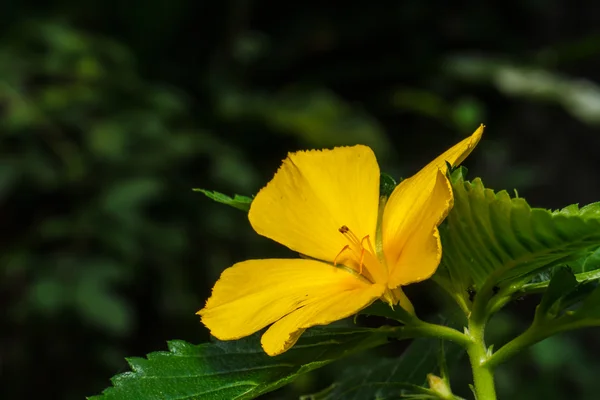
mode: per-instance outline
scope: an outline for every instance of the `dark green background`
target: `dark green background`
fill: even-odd
[[[273,1],[80,1],[66,0],[41,3],[7,0],[0,6],[0,258],[2,310],[0,349],[1,398],[79,399],[102,391],[111,375],[128,370],[123,358],[166,348],[168,338],[199,343],[209,338],[194,313],[201,308],[221,270],[243,259],[290,255],[287,250],[253,233],[243,213],[212,202],[190,189],[196,187],[252,195],[269,180],[288,151],[362,142],[374,147],[383,170],[397,177],[410,175],[444,149],[469,134],[483,121],[488,126],[483,141],[466,163],[472,176],[481,176],[490,188],[516,190],[533,205],[552,208],[600,200],[600,129],[600,13],[595,2],[528,1],[507,3],[422,1],[277,2]],[[498,372],[499,392],[504,399],[594,399],[600,371],[598,329],[549,339]],[[536,303],[534,298],[514,305],[496,320],[495,336],[501,341],[525,327]],[[306,378],[271,397],[289,398],[325,387],[340,366]],[[464,365],[456,383],[461,387],[469,373]]]

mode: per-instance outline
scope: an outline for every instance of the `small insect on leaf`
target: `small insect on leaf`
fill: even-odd
[[[474,300],[476,295],[476,291],[474,285],[471,285],[471,286],[466,289],[468,290],[466,290],[469,296],[469,299],[472,303]]]

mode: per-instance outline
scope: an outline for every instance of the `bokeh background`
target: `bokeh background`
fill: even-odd
[[[405,0],[401,1],[291,2],[238,0],[56,1],[5,1],[0,8],[0,290],[3,315],[0,321],[0,397],[4,399],[79,399],[101,392],[114,374],[128,370],[124,358],[164,349],[169,338],[199,343],[209,339],[194,313],[201,308],[221,270],[242,259],[289,255],[285,249],[254,234],[242,212],[214,203],[191,190],[194,186],[250,196],[270,179],[287,151],[364,142],[375,150],[383,170],[397,177],[410,175],[445,148],[471,133],[482,122],[488,126],[483,141],[467,162],[471,177],[481,176],[489,188],[514,190],[535,206],[557,208],[573,203],[600,201],[600,13],[594,0],[572,3],[558,0],[497,3]],[[600,345],[597,329],[547,339],[498,372],[498,390],[504,399],[597,399]],[[496,318],[493,336],[501,341],[525,328],[537,299],[525,299]],[[270,398],[289,398],[326,387],[332,369],[306,377]],[[464,396],[469,373],[465,364],[456,384]]]

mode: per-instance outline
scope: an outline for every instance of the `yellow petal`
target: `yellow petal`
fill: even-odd
[[[418,174],[426,174],[431,176],[435,175],[438,169],[442,170],[443,173],[446,173],[446,161],[453,166],[457,166],[461,164],[477,145],[482,136],[485,126],[482,124],[471,136],[466,138],[439,156],[420,171]]]
[[[383,222],[383,246],[389,272],[388,287],[394,288],[400,285],[405,285],[427,279],[435,272],[441,258],[441,247],[437,227],[446,216],[452,205],[453,200],[452,189],[445,175],[439,170],[431,188],[412,178],[403,181],[395,190],[390,199],[393,203],[388,202],[384,214],[384,219],[387,212],[388,220]],[[400,220],[401,223],[395,231],[391,230],[391,224]],[[394,211],[387,211],[392,206]],[[392,198],[397,193],[397,199]]]
[[[379,168],[372,150],[365,146],[359,145],[351,147],[339,147],[332,150],[314,151],[305,151],[289,154],[271,181],[257,195],[253,201],[249,213],[249,220],[256,232],[310,257],[331,262],[344,246],[348,245],[348,240],[338,231],[344,224],[361,239],[367,235],[374,241],[377,219],[379,195]]]
[[[441,246],[437,227],[444,219],[452,206],[453,198],[451,187],[445,175],[447,169],[446,162],[454,166],[462,162],[480,140],[483,130],[483,124],[472,136],[462,141],[438,157],[415,175],[401,182],[396,188],[388,200],[384,212],[382,223],[382,234],[383,248],[389,271],[389,287],[393,288],[429,278],[436,270],[441,258]]]
[[[385,289],[384,284],[373,284],[366,286],[351,288],[325,296],[289,314],[273,324],[262,336],[261,343],[266,353],[273,356],[283,353],[295,344],[299,337],[307,328],[318,325],[325,325],[337,320],[351,316],[372,303],[382,295]]]
[[[225,270],[215,285],[205,308],[198,312],[203,322],[214,336],[222,340],[238,339],[249,335],[289,315],[296,313],[298,309],[310,309],[322,303],[331,303],[330,299],[337,299],[343,296],[343,303],[331,306],[321,315],[314,316],[314,320],[303,320],[303,328],[321,323],[335,321],[357,312],[366,301],[356,303],[360,299],[364,299],[366,295],[372,301],[383,293],[383,285],[377,285],[378,291],[373,292],[372,285],[345,270],[318,261],[299,259],[270,259],[266,260],[252,260],[241,262]],[[283,345],[289,340],[290,331],[281,337],[278,349],[287,348]],[[269,343],[275,343],[277,338],[273,338]],[[357,301],[350,300],[355,296]]]

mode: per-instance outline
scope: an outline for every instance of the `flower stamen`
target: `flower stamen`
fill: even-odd
[[[376,254],[372,245],[370,241],[370,235],[366,235],[360,242],[362,247],[364,248],[363,242],[366,240],[369,247],[369,252],[370,250],[371,254]]]
[[[359,274],[363,275],[362,274],[363,265],[364,261],[365,250],[363,247],[361,250],[361,254],[359,264]]]
[[[359,269],[360,269],[359,273],[362,274],[362,270],[364,259],[366,249],[364,245],[364,241],[366,240],[371,254],[375,254],[371,243],[369,239],[370,239],[370,235],[367,235],[362,238],[360,242],[361,250],[361,256],[359,265]]]
[[[350,247],[349,245],[345,245],[341,250],[336,256],[334,259],[333,264],[335,266],[337,266],[337,261],[338,259],[344,251],[348,250]]]
[[[373,247],[370,241],[370,235],[365,236],[359,240],[357,235],[353,232],[345,225],[344,225],[339,228],[339,232],[343,234],[350,243],[350,245],[346,245],[337,255],[334,260],[334,266],[336,265],[339,257],[345,250],[350,249],[358,256],[358,260],[359,274],[363,275],[363,269],[365,258],[366,253],[375,254]],[[366,248],[364,242],[366,241],[368,245],[368,249]]]
[[[350,242],[356,245],[360,245],[362,243],[361,242],[355,234],[345,225],[341,226],[338,231],[348,238]]]

